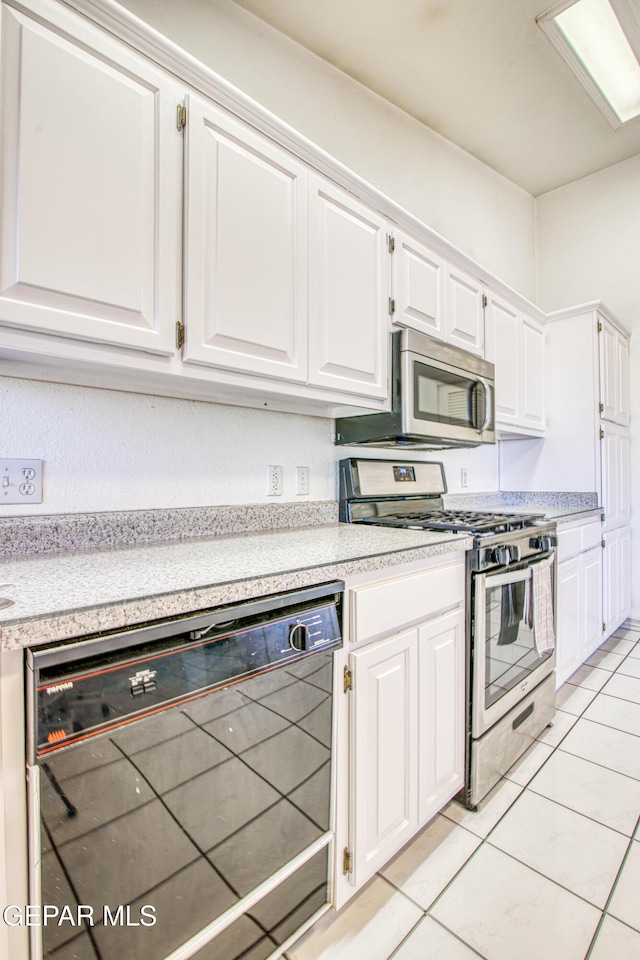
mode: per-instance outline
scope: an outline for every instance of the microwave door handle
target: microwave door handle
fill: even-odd
[[[482,378],[477,378],[475,382],[477,387],[482,386],[484,390],[485,398],[485,416],[484,421],[481,426],[477,427],[478,432],[483,433],[489,425],[491,421],[492,410],[490,386],[487,381]]]

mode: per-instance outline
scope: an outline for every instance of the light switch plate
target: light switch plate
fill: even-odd
[[[0,459],[0,505],[7,504],[33,504],[42,502],[42,460],[30,459]]]

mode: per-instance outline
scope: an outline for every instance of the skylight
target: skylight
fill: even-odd
[[[610,0],[579,0],[569,5],[565,3],[539,18],[539,23],[615,128],[640,115],[640,66],[628,35],[623,28]],[[640,26],[634,19],[633,10],[622,0],[614,0],[616,8],[622,16],[628,31],[632,33]]]

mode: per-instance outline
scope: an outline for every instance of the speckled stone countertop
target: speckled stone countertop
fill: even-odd
[[[0,610],[0,638],[3,649],[10,650],[175,615],[366,572],[391,570],[392,566],[471,548],[471,537],[443,533],[364,527],[349,524],[333,523],[290,529],[185,540],[31,556],[27,553],[0,564],[0,596],[14,601],[14,605]]]
[[[574,492],[536,492],[505,491],[473,494],[454,494],[445,496],[445,506],[449,508],[485,510],[494,510],[506,513],[539,513],[549,520],[555,520],[559,525],[583,519],[598,518],[602,512],[596,493]]]

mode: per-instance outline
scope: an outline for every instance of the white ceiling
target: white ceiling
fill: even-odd
[[[536,23],[536,17],[548,10],[554,0],[323,0],[235,0],[240,5],[469,152],[535,196],[640,153],[640,117],[614,130]]]

